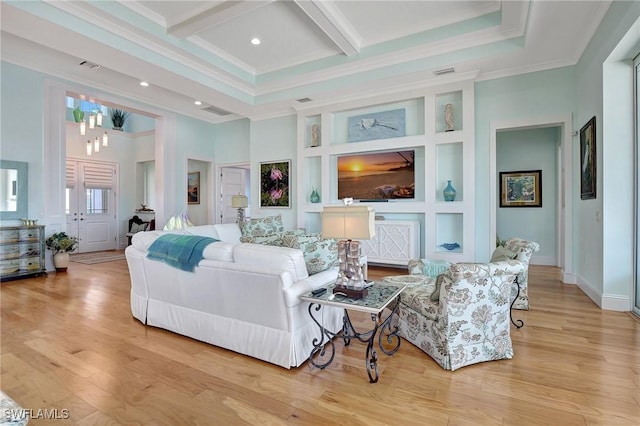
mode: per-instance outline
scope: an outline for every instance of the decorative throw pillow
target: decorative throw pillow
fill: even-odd
[[[289,230],[279,233],[275,233],[270,235],[260,236],[240,236],[240,242],[245,243],[249,243],[269,245],[276,246],[282,246],[282,240],[285,235],[302,235],[306,234],[306,230],[302,228],[298,228],[300,229]]]
[[[242,236],[265,236],[277,233],[281,233],[284,232],[284,228],[281,215],[271,216],[263,218],[253,218],[241,225]]]
[[[250,243],[267,245],[276,246],[282,246],[282,239],[285,233],[276,233],[271,235],[259,236],[244,236],[240,237],[240,242],[245,243]]]
[[[502,246],[498,246],[494,251],[491,257],[490,263],[491,262],[496,262],[510,260],[515,258],[517,254],[517,253],[514,252]]]
[[[337,241],[334,239],[324,239],[317,233],[309,233],[311,234],[293,235],[283,235],[283,246],[293,248],[299,249],[303,252],[308,274],[312,275],[328,269],[337,265],[338,259]]]
[[[144,222],[140,224],[134,222],[131,226],[131,233],[135,233],[148,230],[147,229],[149,224],[148,222]]]
[[[439,300],[440,291],[443,279],[445,275],[446,274],[441,274],[436,277],[435,288],[434,292],[432,293],[430,297],[431,301],[436,302],[440,301]]]

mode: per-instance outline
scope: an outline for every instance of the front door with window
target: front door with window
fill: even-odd
[[[86,252],[117,249],[116,198],[116,164],[67,159],[67,183],[66,193],[67,231],[69,235],[77,236],[79,240],[78,252],[82,253]]]

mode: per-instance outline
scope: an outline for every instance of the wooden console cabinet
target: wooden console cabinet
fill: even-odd
[[[45,226],[39,225],[37,226],[14,226],[0,227],[0,280],[5,281],[33,276],[46,275],[45,256]]]
[[[367,257],[368,263],[376,263],[394,265],[407,265],[409,260],[416,258],[420,258],[420,223],[416,221],[393,220],[375,221],[375,237],[370,240],[361,240],[362,255]]]

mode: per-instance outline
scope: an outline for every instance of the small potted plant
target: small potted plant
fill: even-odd
[[[75,237],[69,236],[64,232],[56,232],[47,238],[45,242],[48,249],[52,250],[54,265],[56,267],[56,271],[61,272],[66,271],[69,263],[69,252],[72,252],[78,246],[78,239]]]
[[[130,113],[120,109],[110,108],[109,111],[109,115],[110,115],[114,130],[123,130],[124,124]]]

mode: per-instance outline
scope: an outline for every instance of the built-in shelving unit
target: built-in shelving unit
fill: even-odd
[[[441,86],[352,100],[328,105],[299,107],[298,118],[297,198],[300,202],[297,214],[298,225],[313,231],[320,231],[320,213],[324,205],[338,204],[338,156],[355,154],[409,150],[414,150],[415,189],[413,199],[393,199],[386,202],[365,202],[374,208],[377,216],[381,216],[390,221],[410,221],[418,225],[414,228],[419,234],[419,257],[444,259],[454,262],[475,260],[474,197],[474,96],[473,81],[464,81]],[[376,118],[377,114],[404,109],[404,136],[349,142],[349,118],[369,115]],[[449,180],[456,191],[455,201],[445,201],[443,191]],[[310,196],[314,188],[320,195],[320,203],[311,203]],[[454,242],[460,246],[450,250]]]

